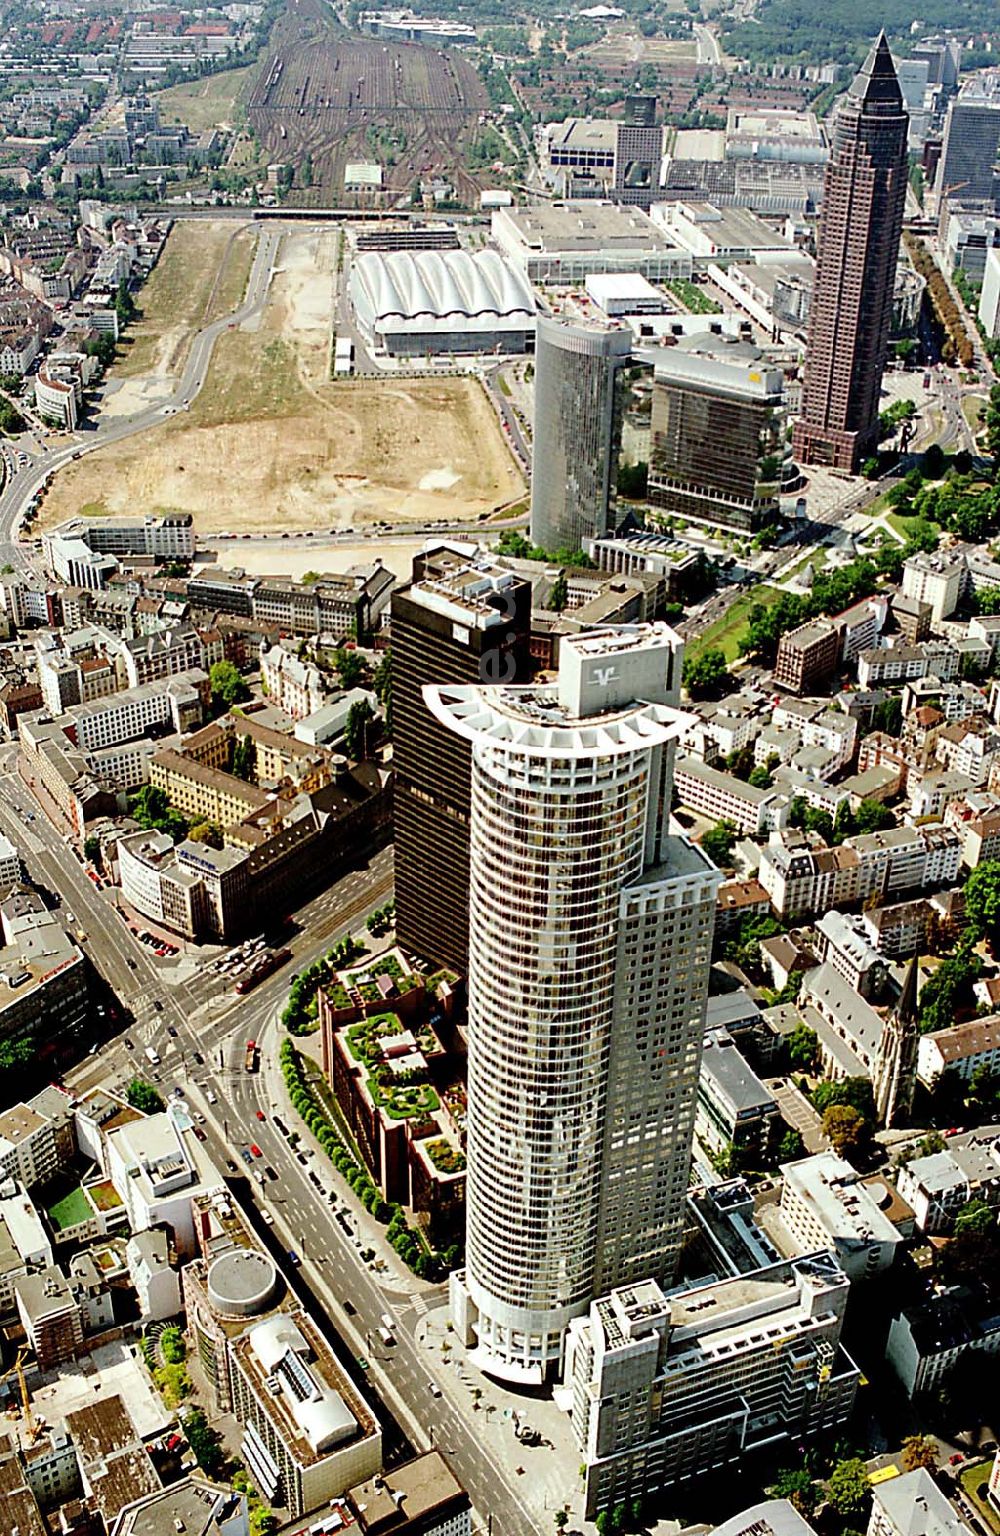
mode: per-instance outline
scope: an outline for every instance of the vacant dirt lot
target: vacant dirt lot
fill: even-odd
[[[206,384],[188,412],[179,412],[151,431],[71,464],[56,479],[42,509],[46,526],[87,507],[114,512],[191,511],[199,530],[245,532],[274,529],[363,527],[374,522],[475,521],[480,515],[523,494],[523,485],[480,384],[470,379],[329,381],[330,320],[337,231],[326,228],[291,232],[282,243],[263,320],[258,327],[225,332],[217,344]]]
[[[252,231],[227,221],[192,220],[175,223],[156,267],[137,299],[142,318],[128,330],[122,344],[122,356],[112,372],[112,379],[169,379],[181,373],[194,331],[240,305],[253,254],[255,237]],[[125,399],[135,401],[135,391],[128,391]]]

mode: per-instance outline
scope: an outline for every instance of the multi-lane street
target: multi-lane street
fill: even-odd
[[[255,1174],[242,1185],[267,1223],[260,1231],[302,1260],[295,1279],[307,1286],[343,1341],[342,1357],[354,1362],[355,1379],[366,1384],[377,1414],[387,1407],[412,1445],[442,1445],[480,1510],[492,1514],[495,1536],[521,1536],[539,1527],[497,1458],[484,1456],[480,1435],[499,1436],[501,1425],[472,1420],[469,1392],[451,1380],[441,1354],[419,1338],[421,1321],[446,1305],[446,1287],[420,1283],[402,1267],[371,1218],[287,1106],[277,1060],[282,1032],[279,1019],[291,972],[309,964],[386,900],[392,888],[392,849],[385,849],[343,876],[298,913],[292,963],[243,998],[234,994],[232,980],[193,963],[190,955],[165,962],[154,955],[116,912],[114,890],[98,890],[75,855],[43,817],[13,769],[13,745],[0,749],[0,829],[17,838],[33,881],[53,893],[68,931],[86,935],[82,946],[128,1010],[130,1022],[67,1077],[73,1091],[125,1086],[134,1074],[153,1080],[166,1098],[177,1089],[200,1118],[207,1147],[224,1178]],[[253,1075],[245,1071],[245,1043],[250,1038],[261,1046],[261,1070]],[[378,1332],[384,1314],[394,1318],[393,1345],[385,1346]],[[276,1127],[275,1113],[286,1130],[296,1129],[303,1139],[298,1151]],[[240,1153],[253,1144],[264,1154],[247,1169]],[[143,1053],[152,1046],[161,1061],[151,1066]],[[367,1263],[361,1253],[373,1249],[377,1257]],[[358,1356],[369,1362],[366,1374],[356,1362]]]

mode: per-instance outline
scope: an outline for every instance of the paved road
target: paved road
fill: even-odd
[[[256,315],[264,304],[282,234],[281,227],[269,225],[261,229],[243,303],[235,312],[212,322],[194,336],[183,375],[170,396],[129,416],[109,417],[94,424],[88,422],[73,436],[50,439],[36,458],[9,480],[0,497],[0,562],[24,571],[31,570],[31,551],[17,541],[17,530],[29,503],[52,474],[74,458],[150,429],[168,416],[187,407],[202,388],[216,338],[225,331]]]
[[[183,980],[182,963],[158,960],[113,910],[115,892],[96,890],[76,856],[40,814],[13,771],[13,746],[0,749],[0,829],[17,835],[33,878],[58,894],[67,929],[88,934],[83,946],[134,1016],[126,1031],[68,1075],[78,1093],[99,1085],[123,1087],[137,1071],[154,1080],[166,1096],[177,1085],[204,1120],[207,1143],[222,1172],[245,1171],[239,1151],[255,1142],[264,1154],[252,1171],[260,1177],[265,1164],[276,1169],[278,1180],[249,1184],[253,1201],[273,1219],[271,1230],[283,1247],[293,1247],[303,1260],[297,1275],[313,1293],[343,1342],[342,1358],[364,1354],[369,1361],[368,1396],[375,1388],[413,1444],[444,1447],[478,1508],[493,1515],[494,1536],[526,1536],[539,1527],[503,1471],[484,1448],[481,1436],[500,1433],[500,1426],[475,1423],[432,1380],[448,1368],[437,1352],[416,1338],[420,1321],[446,1304],[445,1287],[424,1285],[404,1271],[347,1185],[317,1150],[302,1163],[272,1121],[277,1107],[285,1124],[312,1140],[283,1103],[284,1088],[275,1064],[280,1040],[278,1017],[287,990],[289,967],[243,998],[234,996],[232,981],[203,968]],[[392,887],[392,851],[385,848],[362,868],[352,869],[300,911],[301,932],[291,940],[294,969],[303,969],[385,900]],[[248,1075],[243,1064],[247,1038],[262,1043],[262,1072]],[[386,1348],[377,1335],[382,1314],[393,1316],[395,1344]],[[360,1257],[368,1246],[385,1255],[387,1270],[378,1273]],[[147,1045],[156,1048],[161,1064],[151,1068],[142,1055]]]
[[[723,63],[722,51],[717,37],[710,27],[697,23],[693,26],[697,49],[697,60],[699,64],[719,65]]]

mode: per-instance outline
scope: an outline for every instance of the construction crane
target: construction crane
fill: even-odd
[[[13,1374],[17,1376],[22,1407],[27,1432],[32,1442],[37,1439],[42,1427],[36,1418],[32,1409],[24,1371],[24,1361],[28,1354],[27,1350],[23,1348],[18,1351],[14,1364],[0,1376],[0,1383]]]

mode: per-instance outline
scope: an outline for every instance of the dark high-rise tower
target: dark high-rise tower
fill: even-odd
[[[817,263],[812,298],[801,416],[794,433],[794,450],[800,461],[825,464],[852,472],[877,446],[880,387],[886,358],[907,180],[907,115],[888,44],[883,31],[838,111],[825,178]]]
[[[447,963],[465,975],[468,961],[469,881],[469,828],[471,785],[471,748],[431,716],[421,695],[424,684],[527,682],[529,674],[530,583],[475,552],[445,544],[421,553],[414,561],[412,583],[393,594],[391,611],[396,929],[400,943],[419,955]]]
[[[663,128],[656,123],[656,98],[647,96],[631,96],[626,99],[624,116],[617,124],[611,195],[614,201],[648,210],[659,194],[661,164],[663,156]]]

